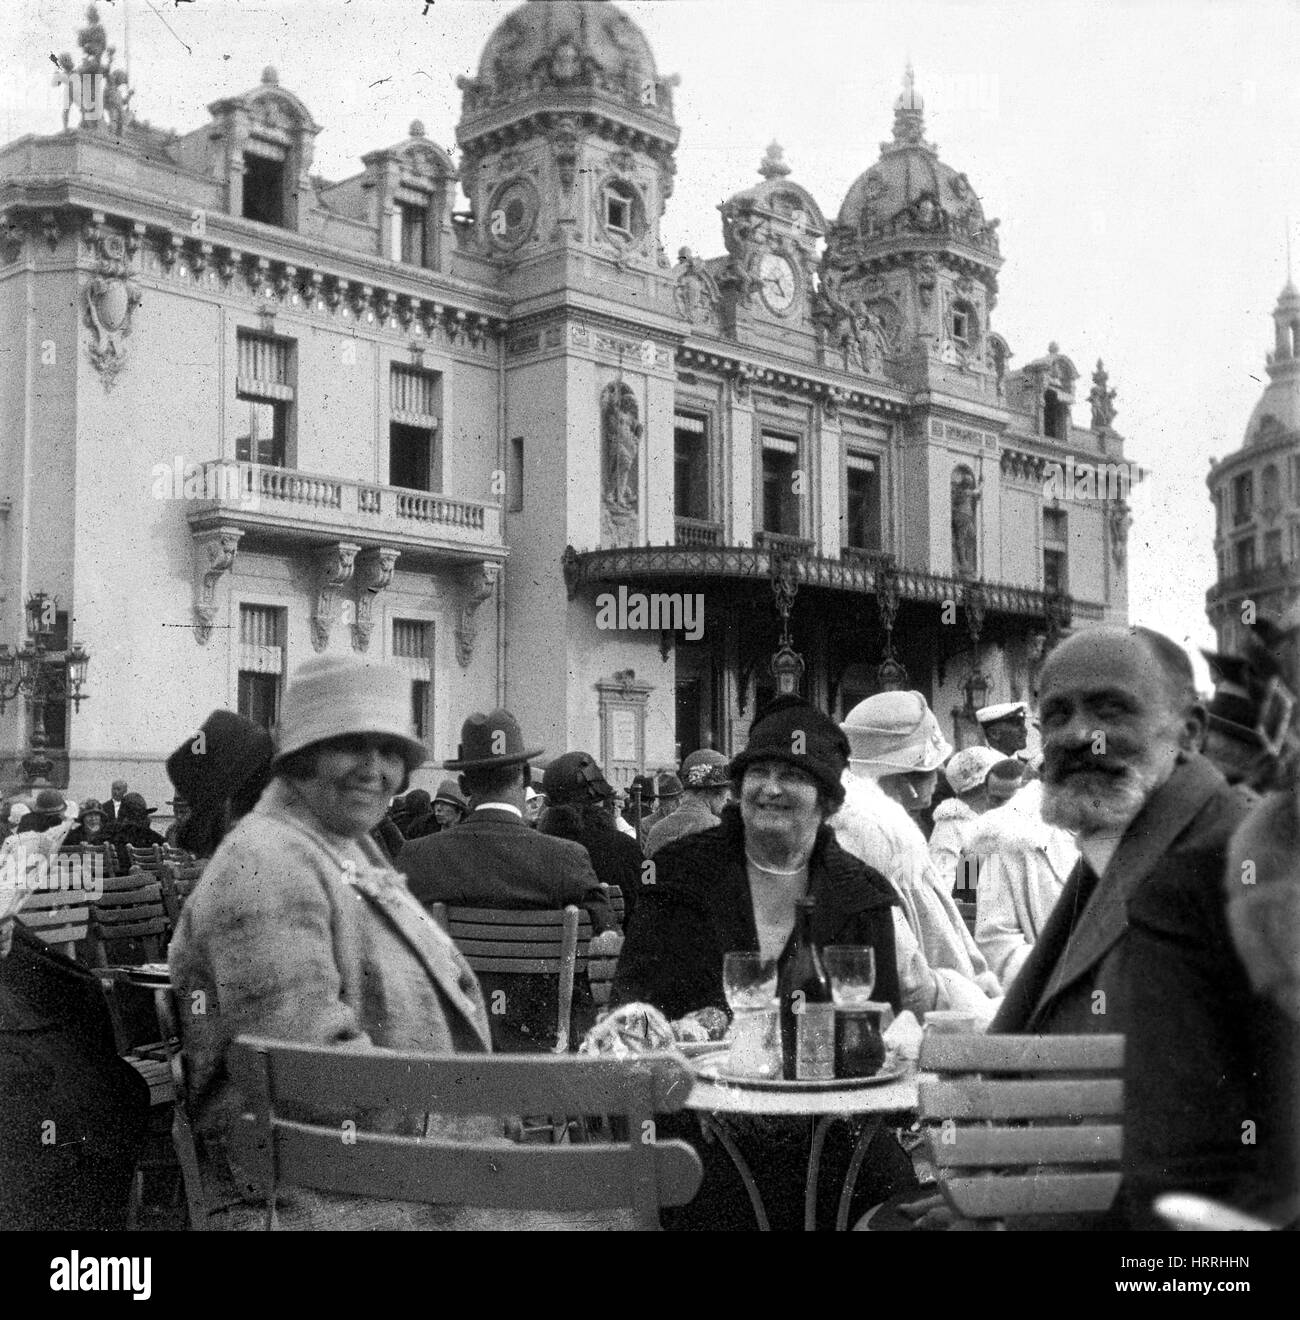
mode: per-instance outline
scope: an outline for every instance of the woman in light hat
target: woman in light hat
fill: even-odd
[[[170,951],[171,975],[182,1003],[201,993],[207,1011],[184,1017],[185,1049],[190,1065],[196,1126],[206,1140],[214,1205],[235,1203],[224,1217],[232,1229],[250,1226],[262,1217],[254,1184],[230,1157],[226,1134],[244,1102],[225,1069],[228,1046],[241,1033],[346,1048],[486,1052],[491,1047],[485,1006],[475,976],[448,937],[411,897],[401,876],[390,867],[369,834],[427,753],[411,727],[408,681],[397,669],[328,655],[302,665],[286,689],[272,781],[255,808],[226,835],[184,908]],[[409,1228],[464,1226],[465,1220],[454,1211],[403,1203],[362,1200],[295,1189],[280,1209],[283,1226],[305,1228]],[[482,1122],[387,1112],[361,1121],[380,1130],[418,1135],[485,1132]]]
[[[843,807],[832,822],[840,845],[855,857],[884,874],[891,881],[903,904],[894,921],[903,1004],[919,1017],[928,1011],[949,1009],[972,1012],[980,1025],[988,1025],[1000,1004],[1001,989],[932,863],[924,836],[910,814],[876,782],[887,777],[908,776],[914,792],[917,781],[932,777],[952,750],[921,693],[892,691],[879,694],[852,708],[842,727],[850,745],[849,773]]]
[[[954,795],[937,805],[934,814],[934,827],[929,840],[930,854],[940,878],[950,891],[957,888],[958,860],[968,848],[979,818],[991,806],[985,783],[991,768],[1003,760],[1002,754],[990,747],[978,746],[964,749],[951,757],[944,769],[944,776]],[[974,887],[963,884],[962,889]]]

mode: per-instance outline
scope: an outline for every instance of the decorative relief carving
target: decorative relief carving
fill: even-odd
[[[196,641],[202,646],[209,641],[217,612],[216,588],[222,576],[232,569],[243,532],[233,527],[221,527],[194,535],[196,595],[194,609]]]
[[[328,647],[330,634],[338,613],[338,596],[341,589],[352,577],[356,559],[361,547],[355,544],[339,542],[320,552],[316,563],[320,577],[312,620],[312,640],[314,649],[320,653]]]
[[[86,286],[84,300],[85,319],[95,338],[88,348],[90,360],[101,377],[105,390],[110,390],[126,360],[125,338],[131,334],[133,312],[143,299],[139,285],[134,280],[123,237],[106,233],[98,242],[99,252],[96,272]]]
[[[631,387],[621,380],[608,384],[602,391],[600,399],[603,469],[602,544],[619,547],[636,544],[639,507],[638,485],[640,444],[643,432],[637,399]]]
[[[678,264],[674,271],[674,301],[680,315],[693,324],[713,324],[717,322],[719,292],[717,284],[703,261],[693,255],[689,247],[682,247],[678,254]]]
[[[400,555],[398,550],[385,547],[363,550],[357,559],[356,575],[358,587],[356,609],[356,620],[353,626],[352,635],[354,650],[363,651],[368,649],[373,629],[375,603],[379,593],[389,588],[393,579],[396,562]]]
[[[477,634],[477,612],[480,606],[491,597],[502,567],[499,561],[485,561],[466,571],[463,584],[464,598],[458,614],[455,636],[457,658],[462,668],[467,668],[472,660]]]
[[[1128,534],[1133,522],[1132,516],[1127,504],[1122,501],[1113,501],[1108,509],[1108,525],[1112,558],[1117,570],[1124,570],[1126,559]]]

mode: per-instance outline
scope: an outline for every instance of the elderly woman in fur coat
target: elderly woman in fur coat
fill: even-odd
[[[230,1129],[244,1102],[227,1072],[227,1050],[237,1036],[248,1034],[350,1049],[486,1052],[491,1048],[485,1006],[474,974],[450,940],[413,899],[369,835],[426,751],[411,733],[407,687],[397,670],[324,656],[301,667],[286,692],[274,777],[257,805],[222,841],[181,915],[169,957],[182,1015],[196,1124],[205,1145],[205,1181],[214,1228],[261,1228],[265,1216],[254,1183],[231,1150]],[[278,1207],[281,1227],[316,1229],[398,1229],[493,1226],[464,1211],[287,1189]],[[481,1136],[483,1120],[453,1120],[424,1115],[387,1114],[372,1125],[401,1133]]]

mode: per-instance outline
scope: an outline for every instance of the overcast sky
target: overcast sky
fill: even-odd
[[[928,134],[947,163],[969,175],[989,215],[1001,218],[1001,292],[991,325],[1011,343],[1013,368],[1043,353],[1054,338],[1083,372],[1081,399],[1098,356],[1109,369],[1128,455],[1153,473],[1135,494],[1130,566],[1132,616],[1191,646],[1212,644],[1203,595],[1213,578],[1212,517],[1205,482],[1209,456],[1234,451],[1264,383],[1264,355],[1272,340],[1271,310],[1286,276],[1285,230],[1300,234],[1300,79],[1296,75],[1300,12],[1290,3],[1105,2],[873,3],[868,0],[655,0],[620,5],[648,36],[661,72],[681,75],[675,106],[681,133],[675,191],[662,226],[665,249],[722,252],[716,205],[753,181],[766,143],[779,139],[794,173],[832,218],[852,181],[877,159],[908,56],[925,99]],[[472,0],[102,0],[100,10],[121,58],[125,5],[130,7],[130,64],[138,116],[185,132],[206,121],[207,102],[254,86],[268,62],[322,124],[314,167],[331,179],[356,173],[363,152],[400,141],[416,116],[435,140],[451,147],[460,107],[455,76],[474,72],[487,35],[514,4]],[[60,102],[48,55],[73,49],[86,6],[61,0],[8,0],[0,47],[9,75],[0,85],[0,140],[58,130]]]

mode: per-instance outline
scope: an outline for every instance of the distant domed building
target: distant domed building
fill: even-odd
[[[46,700],[43,727],[55,781],[91,794],[124,772],[146,795],[165,792],[164,757],[215,706],[275,725],[285,677],[312,653],[348,649],[402,666],[410,678],[413,719],[435,762],[452,754],[466,714],[508,704],[537,745],[591,749],[616,785],[704,746],[737,751],[759,706],[777,691],[797,688],[836,716],[886,686],[919,688],[959,741],[974,738],[973,706],[1026,697],[1043,646],[1067,628],[1127,619],[1128,468],[1103,365],[1083,398],[1078,367],[1056,344],[1019,366],[994,325],[1002,250],[974,185],[926,140],[923,102],[910,68],[893,109],[893,133],[835,209],[818,203],[772,143],[752,185],[721,202],[719,244],[702,255],[666,242],[675,171],[710,166],[680,153],[673,88],[635,22],[604,0],[531,1],[507,13],[486,38],[475,77],[463,78],[456,160],[439,147],[451,128],[405,115],[343,180],[313,172],[318,123],[272,68],[179,136],[135,122],[98,17],[80,35],[88,61],[105,79],[105,113],[0,147],[0,312],[13,343],[34,345],[28,366],[0,381],[0,639],[21,640],[24,601],[40,592],[53,599],[46,646],[60,674],[75,635],[91,655],[83,707]],[[16,775],[37,729],[33,702],[19,698],[0,713],[0,775]]]
[[[1216,583],[1207,594],[1207,615],[1217,632],[1219,651],[1236,650],[1244,630],[1256,617],[1279,618],[1300,599],[1300,294],[1289,278],[1273,312],[1275,344],[1265,361],[1269,381],[1248,422],[1241,449],[1223,459],[1213,460],[1207,480],[1215,510]]]

